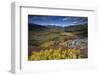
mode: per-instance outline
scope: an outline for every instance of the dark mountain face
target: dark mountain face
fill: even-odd
[[[84,25],[73,25],[75,26],[71,25],[73,26],[64,27],[64,30],[67,32],[71,32],[78,31],[87,30],[88,28],[87,24],[82,24]]]
[[[65,32],[71,32],[77,35],[78,36],[83,38],[84,37],[88,37],[88,28],[87,24],[82,24],[84,25],[76,25],[72,26],[64,27]]]
[[[49,29],[45,26],[40,25],[36,24],[33,24],[29,23],[28,26],[28,30],[31,31],[42,31],[46,29]]]

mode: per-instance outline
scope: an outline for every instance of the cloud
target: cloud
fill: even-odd
[[[70,19],[66,17],[61,20],[65,21]]]
[[[54,25],[61,26],[61,24],[59,24],[53,23],[55,24],[51,23],[50,25]]]
[[[75,24],[80,23],[78,21],[74,21],[71,23]]]
[[[75,21],[79,20],[79,18],[73,17],[66,17],[62,19],[64,20],[62,21]]]

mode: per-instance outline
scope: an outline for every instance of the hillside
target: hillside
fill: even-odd
[[[49,29],[45,26],[40,25],[36,24],[33,24],[29,23],[28,26],[28,30],[31,31],[42,31],[46,29]]]
[[[27,56],[31,56],[33,51],[34,53],[38,54],[43,53],[45,53],[47,50],[51,51],[51,49],[53,53],[53,51],[57,52],[56,51],[58,52],[57,50],[61,51],[60,52],[65,50],[67,51],[65,52],[69,52],[67,50],[69,49],[73,49],[74,47],[74,50],[78,48],[78,49],[80,52],[79,58],[81,55],[84,58],[88,57],[87,56],[87,39],[88,31],[87,33],[88,29],[87,24],[82,25],[78,25],[63,27],[60,26],[60,27],[56,25],[49,25],[45,26],[47,25],[42,26],[44,25],[33,24],[29,24],[28,33],[28,53],[29,55]],[[44,50],[45,52],[43,52]],[[76,51],[77,53],[77,50]]]

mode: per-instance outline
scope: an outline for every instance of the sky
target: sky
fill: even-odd
[[[88,23],[88,18],[86,17],[80,17],[76,16],[78,17],[70,16],[57,16],[43,15],[28,15],[28,23],[37,24],[46,26],[50,25],[61,26],[63,27],[68,26],[80,24],[83,24]]]

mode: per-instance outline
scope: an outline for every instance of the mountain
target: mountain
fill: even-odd
[[[37,25],[39,24],[34,24],[28,23],[28,30],[31,31],[42,31],[49,28],[45,27],[47,26]]]
[[[76,25],[72,26],[64,27],[65,32],[71,32],[78,36],[84,38],[82,37],[87,37],[88,35],[88,28],[87,24],[83,24],[81,25]]]
[[[41,32],[46,31],[47,33],[48,29],[51,33],[53,31],[58,32],[62,32],[60,31],[66,32],[70,32],[75,34],[81,37],[87,37],[88,33],[88,28],[87,24],[73,25],[62,27],[55,25],[45,25],[47,26],[43,25],[45,26],[37,24],[33,24],[29,23],[28,25],[28,29],[29,31],[38,32],[36,31]]]
[[[79,25],[73,25],[65,27],[64,28],[65,31],[67,32],[71,32],[78,31],[87,30],[88,28],[87,24],[81,24]]]

